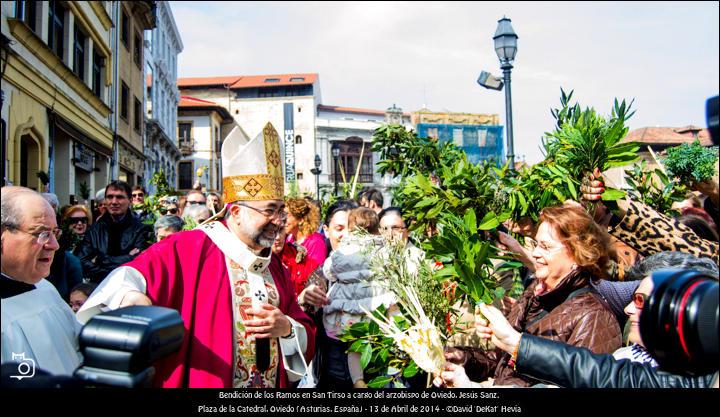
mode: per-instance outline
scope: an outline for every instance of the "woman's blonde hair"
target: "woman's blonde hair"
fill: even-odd
[[[303,198],[294,198],[286,200],[286,206],[290,214],[298,220],[298,226],[299,234],[303,236],[308,236],[317,231],[320,224],[320,212],[317,206]]]
[[[61,220],[63,224],[65,223],[72,213],[79,210],[83,212],[87,216],[88,220],[87,226],[92,225],[92,215],[90,211],[86,206],[82,205],[73,205],[65,208],[61,215]]]
[[[562,205],[543,209],[540,215],[540,223],[547,222],[555,231],[564,245],[572,254],[576,264],[582,269],[589,272],[592,278],[597,279],[606,277],[610,260],[614,253],[609,234],[593,221],[591,217],[579,206]]]

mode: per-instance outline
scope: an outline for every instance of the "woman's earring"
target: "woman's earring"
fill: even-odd
[[[578,267],[579,266],[575,263],[574,262],[571,268],[573,271],[577,269]]]

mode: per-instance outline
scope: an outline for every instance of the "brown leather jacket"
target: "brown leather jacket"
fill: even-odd
[[[615,316],[601,297],[590,288],[588,275],[579,271],[573,271],[558,284],[555,289],[547,293],[535,296],[533,292],[538,280],[533,281],[512,309],[507,318],[511,325],[518,331],[580,347],[585,347],[596,353],[611,353],[621,346],[621,331]],[[529,386],[540,382],[518,374],[507,364],[511,356],[499,349],[485,351],[475,348],[463,348],[466,352],[465,370],[472,381],[485,381],[489,376],[495,379],[494,385],[508,385]]]

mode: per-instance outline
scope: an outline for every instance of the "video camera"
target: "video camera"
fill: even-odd
[[[663,269],[652,272],[654,289],[646,302],[640,317],[640,329],[641,337],[649,353],[656,359],[662,370],[677,374],[705,375],[720,370],[720,360],[718,335],[719,325],[719,285],[718,278],[710,274],[693,270],[673,269]]]
[[[77,369],[72,377],[51,375],[41,369],[37,369],[37,376],[33,365],[33,378],[6,381],[3,376],[3,386],[19,388],[27,387],[31,388],[105,386],[110,386],[130,388],[149,387],[152,383],[155,372],[153,365],[156,361],[178,351],[182,343],[184,335],[184,326],[181,316],[176,310],[155,306],[131,306],[96,315],[83,327],[79,336],[80,350],[84,358],[83,365]],[[24,362],[3,364],[3,374],[19,370],[21,366],[27,366]]]

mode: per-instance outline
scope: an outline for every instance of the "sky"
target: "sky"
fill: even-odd
[[[691,124],[706,128],[705,101],[719,91],[719,2],[285,2],[170,2],[184,47],[178,58],[178,77],[190,77],[302,73],[319,73],[322,104],[383,110],[395,104],[408,113],[425,107],[437,111],[499,114],[502,125],[506,121],[504,91],[487,90],[475,83],[482,69],[500,77],[502,73],[492,40],[499,18],[509,17],[519,38],[511,85],[516,160],[541,161],[540,138],[555,125],[549,110],[559,106],[560,88],[575,91],[573,98],[583,106],[592,106],[605,116],[611,113],[613,98],[635,100],[633,107],[638,112],[627,122],[630,129],[652,126],[685,126]]]

